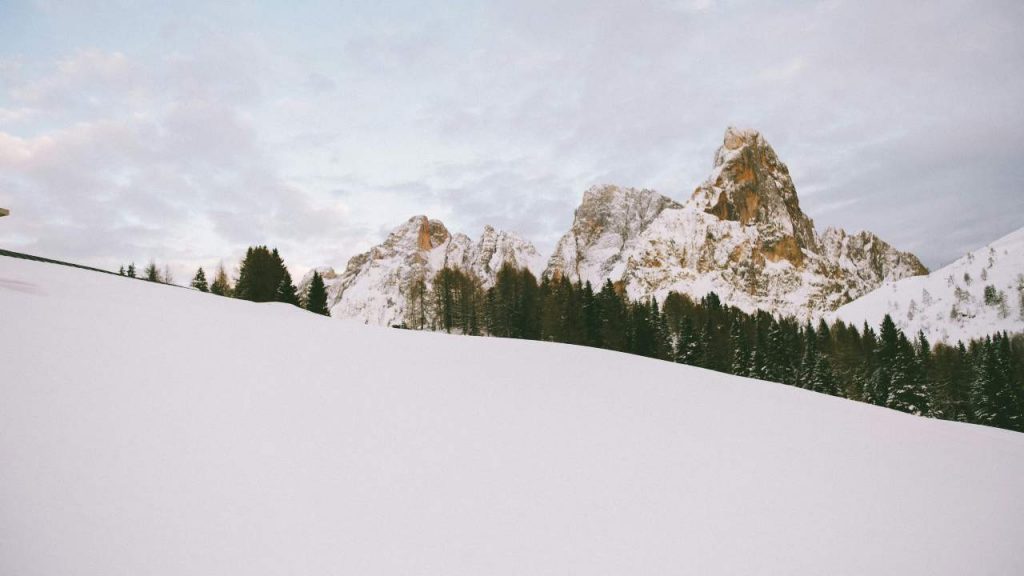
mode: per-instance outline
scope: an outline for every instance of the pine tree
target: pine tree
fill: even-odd
[[[122,276],[126,275],[125,274],[125,267],[122,265],[119,270],[118,274]]]
[[[797,368],[795,381],[796,385],[806,389],[815,390],[816,380],[816,375],[815,371],[818,363],[817,342],[817,336],[812,326],[808,323],[803,330],[803,350],[799,366]]]
[[[891,377],[888,394],[885,405],[894,409],[918,415],[928,415],[928,396],[923,376],[918,368],[918,361],[915,356],[913,348],[903,333],[898,332],[897,351],[890,370]]]
[[[769,381],[782,383],[787,382],[789,374],[789,360],[782,327],[779,322],[771,319],[768,330],[766,354],[764,358],[763,377]]]
[[[579,298],[582,333],[582,344],[593,347],[601,347],[600,334],[600,323],[595,295],[591,283],[588,281],[581,286]]]
[[[882,406],[888,406],[890,399],[890,395],[893,385],[893,374],[899,352],[899,343],[900,333],[890,315],[886,314],[883,319],[879,336],[879,340],[875,353],[877,363],[867,383],[866,398],[869,402]],[[867,326],[864,333],[868,333]]]
[[[750,356],[750,363],[747,371],[749,377],[770,381],[772,374],[767,365],[766,355],[763,351],[763,347],[755,346]]]
[[[1013,383],[1010,355],[1009,339],[1006,332],[986,339],[980,344],[979,357],[975,365],[975,377],[972,393],[972,404],[977,422],[984,424],[1012,430],[1021,430],[1024,423],[1019,395],[1019,384]]]
[[[326,288],[321,275],[315,270],[306,294],[305,301],[306,309],[312,312],[326,316],[330,316],[327,302],[328,298]]]
[[[824,355],[818,354],[813,372],[812,383],[809,389],[822,393],[832,395],[840,395],[836,383],[835,375],[831,365]]]
[[[162,280],[158,269],[155,262],[151,261],[147,266],[144,271],[144,276],[147,281],[156,282],[161,282]]]
[[[436,323],[439,328],[449,333],[456,324],[456,304],[455,300],[456,282],[456,272],[446,267],[438,271],[432,280],[431,292],[434,312],[436,316]]]
[[[698,349],[697,335],[693,327],[693,323],[690,317],[686,316],[681,321],[680,332],[676,342],[675,359],[676,362],[689,365],[697,365]]]
[[[193,288],[202,292],[209,292],[209,288],[205,274],[205,273],[202,267],[200,267],[192,280],[191,285]]]
[[[292,282],[290,275],[287,271],[284,271],[277,288],[276,292],[275,301],[294,305],[295,306],[300,306],[299,300],[296,287]]]
[[[265,246],[256,246],[247,248],[246,256],[240,264],[239,275],[234,291],[235,297],[256,302],[268,302],[273,301],[282,302],[298,305],[298,299],[294,285],[285,265],[277,249],[270,250]]]
[[[739,317],[733,319],[730,328],[730,345],[732,352],[732,360],[730,368],[731,373],[738,376],[749,376],[750,352],[750,348],[743,330],[742,322]]]
[[[136,269],[134,263],[132,263],[134,262],[130,263],[126,271],[126,275],[129,277],[134,278],[136,277]]]
[[[606,280],[601,290],[595,297],[599,322],[600,339],[608,349],[622,351],[627,350],[627,307],[621,296],[616,290],[610,280]]]

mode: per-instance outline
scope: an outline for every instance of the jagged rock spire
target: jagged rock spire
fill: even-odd
[[[705,211],[725,220],[737,221],[744,225],[753,225],[758,227],[766,249],[795,262],[801,260],[801,250],[817,251],[818,243],[812,220],[803,213],[787,166],[779,160],[775,152],[758,131],[729,127],[725,133],[722,146],[716,151],[713,174],[694,192],[694,201],[700,204]]]

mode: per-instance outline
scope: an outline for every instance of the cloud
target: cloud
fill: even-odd
[[[791,170],[804,208],[821,228],[871,229],[901,248],[916,250],[930,266],[939,265],[1024,223],[1018,152],[1024,145],[1024,76],[1023,9],[1019,3],[939,1],[925,9],[904,3],[836,0],[772,5],[745,2],[569,0],[555,4],[533,0],[468,3],[457,10],[400,0],[378,5],[305,5],[283,12],[258,7],[195,5],[93,10],[87,3],[73,10],[50,7],[45,16],[63,33],[56,55],[0,49],[0,201],[30,207],[24,219],[11,218],[0,227],[0,242],[104,262],[150,256],[192,264],[229,255],[254,242],[277,243],[294,266],[343,265],[346,257],[379,242],[390,228],[417,212],[443,218],[451,229],[474,234],[486,223],[521,232],[547,251],[565,229],[584,189],[599,182],[651,188],[682,199],[706,177],[727,124],[760,128]]]
[[[205,98],[225,90],[179,61],[169,68],[173,74],[194,79],[177,98],[167,99],[158,89],[167,79],[151,77],[133,79],[138,105],[146,114],[123,114],[104,109],[69,126],[26,138],[0,131],[0,201],[16,211],[0,232],[0,239],[11,248],[116,267],[120,262],[154,259],[174,262],[180,277],[195,266],[235,256],[252,243],[288,244],[306,261],[319,257],[305,250],[325,249],[325,244],[346,242],[343,232],[348,215],[344,207],[321,202],[284,181],[261,146],[256,131],[243,110],[228,104],[225,98]],[[121,55],[83,54],[56,64],[51,74],[12,89],[13,97],[32,103],[41,113],[67,109],[67,101],[75,99],[83,86],[100,85],[136,65]],[[225,79],[229,86],[246,84],[235,79]]]

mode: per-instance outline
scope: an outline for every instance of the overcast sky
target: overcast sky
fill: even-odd
[[[283,2],[260,7],[248,2],[0,2],[0,205],[13,211],[0,221],[0,247],[113,268],[128,260],[170,262],[180,271],[223,260],[232,266],[248,244],[278,246],[295,274],[322,263],[339,267],[413,214],[426,214],[475,237],[486,224],[518,231],[547,254],[568,226],[584,189],[600,182],[649,188],[682,200],[707,176],[726,125],[758,128],[790,167],[802,205],[821,231],[827,226],[870,230],[937,267],[1024,224],[1024,2],[877,1],[767,2],[548,0],[453,1]]]

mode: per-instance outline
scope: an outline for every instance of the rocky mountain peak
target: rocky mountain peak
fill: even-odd
[[[625,188],[612,185],[601,185],[592,187],[585,191],[581,203],[575,212],[571,229],[559,242],[544,275],[557,278],[566,275],[573,281],[589,281],[598,284],[616,269],[624,265],[623,255],[649,225],[666,209],[682,207],[679,203],[654,191],[646,189]]]
[[[761,134],[757,130],[751,129],[743,129],[730,126],[727,128],[724,136],[722,149],[729,151],[733,151],[745,146],[764,146],[765,142]],[[722,150],[716,156],[716,166],[720,164],[720,159]]]
[[[429,251],[445,243],[451,236],[444,224],[437,220],[432,220],[423,214],[412,217],[403,225],[395,229],[384,243],[395,245],[402,243],[407,243],[411,238],[419,250]]]
[[[410,299],[423,298],[437,272],[445,268],[458,269],[476,278],[484,288],[493,285],[497,272],[506,263],[529,269],[536,275],[542,271],[543,259],[532,244],[515,234],[486,226],[479,240],[475,242],[463,233],[450,233],[441,221],[418,215],[410,218],[391,232],[383,242],[351,258],[342,274],[324,275],[334,316],[382,325],[399,324],[406,320]]]
[[[726,130],[721,147],[716,151],[713,174],[694,193],[693,202],[707,212],[723,220],[736,221],[745,226],[757,226],[765,248],[770,255],[785,258],[798,265],[802,263],[801,250],[817,251],[818,245],[813,222],[801,209],[795,188],[786,165],[779,160],[774,150],[758,131],[731,127]]]

